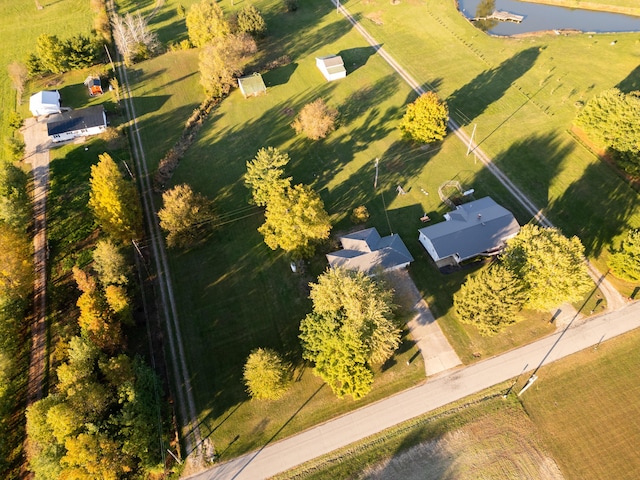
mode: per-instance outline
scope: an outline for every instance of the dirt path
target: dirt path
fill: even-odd
[[[424,360],[426,376],[431,376],[450,369],[462,363],[456,353],[447,340],[425,301],[421,296],[408,271],[404,270],[391,272],[386,276],[402,302],[411,308],[416,313],[407,324],[410,331]]]
[[[34,118],[28,118],[22,131],[25,143],[25,162],[31,164],[33,177],[34,238],[34,264],[35,268],[34,291],[34,313],[31,328],[32,343],[30,354],[30,361],[27,392],[27,407],[44,396],[44,382],[46,375],[46,272],[47,251],[46,230],[46,198],[49,174],[49,149],[50,141],[48,137],[45,122],[39,122]]]
[[[490,157],[469,136],[454,120],[450,119],[448,123],[449,128],[465,145],[469,145],[469,152],[473,151],[476,156],[485,166],[529,213],[537,220],[540,225],[547,227],[555,227],[552,223],[536,205],[495,165]],[[381,46],[357,21],[344,6],[337,4],[338,0],[330,0],[354,27],[376,51],[403,79],[419,96],[426,92],[414,78],[393,58]],[[624,307],[626,302],[616,289],[606,280],[606,273],[602,274],[585,259],[591,277],[601,290],[607,301],[607,311],[614,311]]]

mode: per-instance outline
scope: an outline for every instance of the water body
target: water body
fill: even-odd
[[[640,17],[619,14],[567,8],[523,2],[512,0],[458,0],[460,10],[468,19],[489,14],[494,10],[506,11],[524,16],[524,20],[520,23],[489,21],[476,22],[480,28],[492,34],[504,36],[538,31],[570,29],[596,33],[611,32],[635,32],[640,31]]]

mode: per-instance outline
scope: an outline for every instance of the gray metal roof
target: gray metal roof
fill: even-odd
[[[499,205],[488,196],[462,205],[448,214],[449,220],[420,229],[419,232],[429,238],[440,258],[444,258],[457,254],[461,261],[485,252],[489,252],[503,246],[504,240],[518,233],[520,226],[511,212]]]
[[[375,269],[380,267],[385,271],[412,262],[413,258],[398,234],[381,237],[375,228],[370,228],[340,237],[344,249],[325,255],[332,269],[340,267],[350,270],[358,270],[371,274]]]
[[[263,80],[262,76],[258,72],[248,76],[237,78],[239,86],[242,90],[245,96],[249,96],[264,92],[266,92],[266,87]]]
[[[51,116],[50,120],[47,124],[48,135],[60,134],[100,126],[106,126],[105,114],[103,106],[99,105],[82,109],[65,112]]]

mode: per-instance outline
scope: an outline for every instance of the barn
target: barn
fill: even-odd
[[[48,135],[54,143],[71,140],[78,137],[96,135],[105,131],[107,127],[107,121],[105,112],[103,107],[100,105],[77,110],[73,110],[52,116],[47,124]]]
[[[322,73],[327,81],[332,81],[346,77],[346,71],[343,60],[340,55],[330,55],[322,57],[316,57],[316,66]]]
[[[56,90],[54,91],[40,91],[30,97],[29,107],[32,115],[36,117],[46,115],[56,114],[61,112],[60,93]]]

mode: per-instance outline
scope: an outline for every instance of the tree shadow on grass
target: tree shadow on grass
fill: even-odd
[[[358,119],[375,105],[378,98],[386,98],[394,93],[398,87],[400,83],[398,76],[393,74],[388,75],[379,79],[372,85],[367,85],[358,90],[352,95],[338,109],[340,114],[338,121],[341,126],[346,126],[351,124]],[[356,131],[351,133],[352,138],[358,136],[360,132]]]
[[[461,125],[469,124],[475,118],[479,116],[493,103],[499,100],[515,81],[527,72],[534,64],[540,53],[540,48],[532,47],[520,52],[511,58],[503,62],[497,67],[487,70],[479,75],[469,83],[451,94],[447,100],[450,112],[455,120]]]
[[[627,94],[631,92],[640,90],[640,64],[624,79],[615,86],[623,92]]]
[[[638,194],[630,186],[623,182],[611,171],[611,167],[603,163],[599,162],[589,165],[581,177],[570,185],[561,197],[551,203],[548,210],[549,215],[558,226],[562,228],[564,235],[576,235],[582,240],[587,256],[599,256],[603,249],[607,248],[615,237],[622,234],[631,227],[630,219],[638,209]]]
[[[270,87],[287,84],[298,66],[298,63],[292,62],[287,65],[271,70],[270,70],[262,75],[266,87]]]

